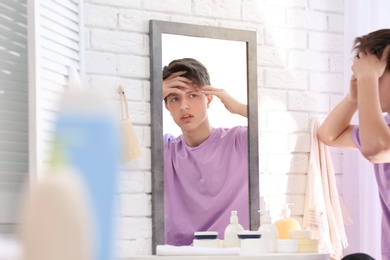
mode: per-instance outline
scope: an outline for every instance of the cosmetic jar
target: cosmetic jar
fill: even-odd
[[[220,241],[218,238],[218,232],[214,231],[203,231],[199,232],[195,232],[194,235],[193,246],[196,247],[206,247],[219,248],[220,246]]]
[[[237,233],[237,235],[240,240],[240,249],[241,247],[240,255],[248,256],[253,255],[257,255],[264,254],[268,253],[269,249],[269,245],[268,240],[261,239],[261,233],[258,231],[242,231]]]
[[[297,253],[298,251],[298,241],[294,239],[278,239],[277,242],[277,252],[280,253]]]
[[[311,230],[291,230],[289,233],[290,239],[292,239],[297,240],[298,246],[298,253],[318,253],[318,249],[319,239],[312,239],[312,234]]]

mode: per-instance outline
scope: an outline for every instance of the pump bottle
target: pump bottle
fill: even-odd
[[[282,211],[282,218],[278,220],[275,222],[275,226],[277,227],[279,235],[279,239],[289,239],[289,231],[292,230],[300,230],[301,228],[300,223],[299,225],[298,221],[291,217],[291,211],[289,208],[290,203],[286,203],[283,210]]]
[[[225,248],[234,247],[240,247],[240,241],[237,235],[238,231],[242,231],[245,229],[239,223],[237,213],[237,211],[231,211],[230,224],[225,228],[224,235],[224,246]]]
[[[269,247],[268,252],[272,253],[276,252],[276,242],[278,238],[279,235],[277,227],[271,222],[271,218],[269,210],[263,210],[265,211],[259,210],[261,216],[262,214],[263,218],[263,222],[260,226],[258,230],[259,231],[261,235],[261,239],[267,239],[269,244]]]

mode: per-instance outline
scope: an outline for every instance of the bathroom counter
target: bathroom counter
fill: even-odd
[[[157,255],[149,256],[137,256],[125,258],[121,258],[117,260],[156,260],[160,259],[167,260],[179,260],[183,259],[190,260],[239,260],[272,260],[330,260],[330,254],[314,253],[298,253],[294,254],[282,253],[273,253],[271,254],[265,254],[253,256],[240,256],[236,255],[216,256],[181,256],[183,255],[177,256],[155,256]]]

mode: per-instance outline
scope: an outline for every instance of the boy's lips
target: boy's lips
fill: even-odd
[[[186,115],[181,116],[181,120],[183,121],[187,121],[193,118],[193,115],[189,114],[184,114]]]

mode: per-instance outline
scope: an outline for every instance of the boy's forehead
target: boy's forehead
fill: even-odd
[[[176,87],[179,89],[185,92],[186,93],[199,91],[198,90],[199,87],[195,84],[188,84],[188,86],[186,87]]]

